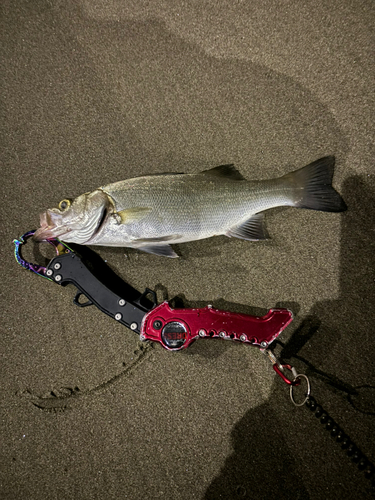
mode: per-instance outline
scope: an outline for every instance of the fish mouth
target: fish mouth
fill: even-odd
[[[84,227],[80,229],[76,229],[62,223],[63,219],[61,215],[52,210],[48,210],[40,215],[40,228],[37,229],[33,236],[34,241],[40,242],[56,238],[59,238],[63,241],[81,244],[87,244],[97,236],[105,225],[110,214],[110,210],[103,206],[103,210],[99,213],[95,224],[95,218],[88,227]]]
[[[55,213],[50,210],[48,210],[40,215],[40,225],[41,227],[36,230],[33,236],[33,239],[38,242],[46,241],[47,240],[60,237],[72,231],[71,229],[61,224],[62,218],[60,214]]]

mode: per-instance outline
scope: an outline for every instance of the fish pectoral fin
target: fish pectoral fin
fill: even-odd
[[[134,208],[125,209],[120,211],[113,214],[119,224],[125,224],[141,220],[149,213],[153,210],[148,207],[132,207]]]
[[[269,238],[267,230],[265,226],[264,213],[258,213],[249,218],[248,220],[241,224],[237,226],[232,227],[226,234],[226,236],[231,237],[235,237],[241,239],[252,241],[263,240]]]
[[[230,164],[226,165],[222,165],[206,170],[202,171],[200,174],[209,176],[222,177],[233,180],[245,180],[241,173],[237,170],[233,164]]]
[[[173,258],[177,258],[178,256],[169,244],[158,244],[154,243],[156,244],[147,244],[137,247],[139,250],[152,254]]]

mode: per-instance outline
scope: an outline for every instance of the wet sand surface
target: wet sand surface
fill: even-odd
[[[207,305],[250,314],[263,314],[274,305],[290,307],[295,319],[282,334],[274,352],[310,378],[312,394],[367,458],[375,463],[374,274],[375,261],[374,234],[374,4],[370,1],[261,2],[123,2],[119,0],[44,1],[2,2],[2,145],[1,304],[0,497],[6,499],[284,499],[371,498],[371,483],[308,409],[292,406],[287,385],[274,373],[271,363],[255,348],[219,340],[198,340],[186,351],[169,353],[160,346],[140,343],[139,336],[92,307],[81,309],[71,304],[76,290],[71,286],[63,288],[22,269],[14,260],[12,240],[39,225],[39,213],[63,200],[125,178],[161,172],[195,172],[232,162],[247,179],[273,178],[331,153],[337,157],[334,184],[349,206],[343,214],[276,208],[265,215],[271,240],[255,243],[221,237],[184,244],[176,248],[181,258],[172,260],[127,249],[93,248],[121,278],[137,289],[156,289],[159,301],[176,299],[188,307]],[[25,246],[25,255],[32,260],[47,254],[44,248]]]

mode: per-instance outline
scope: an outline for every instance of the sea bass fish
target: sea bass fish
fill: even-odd
[[[231,165],[223,165],[195,174],[163,174],[138,177],[110,184],[79,196],[73,200],[64,198],[56,208],[50,209],[41,214],[41,226],[33,237],[38,241],[57,237],[67,243],[121,247],[130,247],[154,254],[172,257],[178,257],[170,245],[222,235],[253,241],[268,238],[262,212],[275,207],[288,206],[325,211],[339,212],[346,209],[345,203],[339,194],[332,186],[335,160],[334,156],[327,156],[300,169],[275,179],[254,181],[247,180]]]

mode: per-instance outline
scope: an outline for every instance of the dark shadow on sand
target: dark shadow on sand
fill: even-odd
[[[309,315],[296,330],[287,344],[277,346],[281,358],[299,366],[302,372],[307,374],[313,383],[319,401],[324,407],[332,392],[336,393],[334,412],[338,416],[350,412],[358,425],[357,434],[364,436],[362,441],[355,444],[366,447],[368,429],[363,421],[363,414],[371,415],[374,411],[374,388],[368,385],[369,378],[364,374],[360,384],[353,384],[349,365],[345,380],[331,374],[341,373],[340,366],[331,363],[330,374],[318,369],[325,357],[340,343],[344,351],[354,345],[352,368],[364,361],[370,367],[375,354],[374,343],[363,345],[365,360],[361,360],[361,342],[372,329],[375,319],[375,294],[374,285],[375,251],[374,240],[375,214],[373,209],[375,186],[369,186],[370,179],[357,176],[348,179],[341,191],[350,209],[342,215],[340,270],[340,295],[338,299],[319,302],[314,306]],[[280,409],[275,408],[280,391],[285,390],[278,378],[274,384],[270,399],[262,405],[249,411],[233,428],[232,439],[233,453],[228,457],[222,470],[208,488],[205,495],[206,500],[219,498],[232,499],[246,498],[251,499],[308,499],[309,495],[304,485],[303,477],[297,477],[294,459],[288,453],[287,432],[282,430],[288,424],[280,419]],[[353,464],[353,475],[359,474]],[[343,361],[339,356],[336,361],[339,365]],[[300,418],[307,417],[304,409]],[[339,459],[350,460],[343,454]],[[319,452],[312,450],[318,460]],[[339,446],[333,441],[330,446]]]

